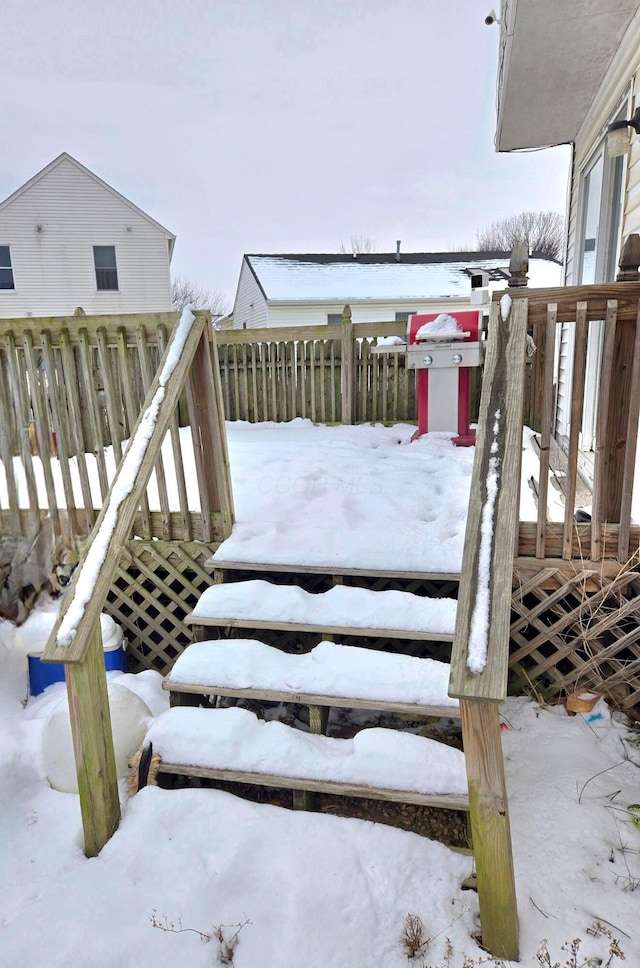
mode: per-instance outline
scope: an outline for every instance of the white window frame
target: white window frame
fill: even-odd
[[[111,243],[94,243],[92,246],[92,251],[94,274],[96,288],[96,292],[103,293],[120,292],[120,274],[119,270],[117,249],[115,245]],[[98,284],[98,271],[114,271],[110,270],[99,269],[96,263],[96,249],[108,249],[113,250],[115,264],[116,282],[115,288],[109,287],[100,287]]]
[[[609,157],[607,150],[606,125],[604,130],[583,164],[580,173],[580,198],[578,223],[579,227],[577,255],[578,276],[576,280],[577,285],[596,284],[614,281],[620,252],[627,156]],[[604,337],[604,322],[592,322],[589,327],[585,375],[585,387],[580,450],[589,452],[594,448],[597,422],[598,377],[600,370]],[[584,266],[588,181],[599,162],[602,162],[602,177],[598,206],[598,218],[595,242],[595,259],[593,279],[585,283],[583,276]],[[628,90],[606,123],[627,117],[632,93]]]
[[[5,265],[0,266],[0,269],[10,269],[11,273],[12,287],[0,288],[0,293],[16,292],[16,282],[15,271],[10,244],[2,242],[0,243],[0,247],[7,249],[9,254],[9,265],[5,266]]]

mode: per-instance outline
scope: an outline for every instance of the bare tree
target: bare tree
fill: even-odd
[[[356,234],[351,236],[347,245],[341,240],[339,252],[343,254],[348,254],[355,255],[367,253],[375,253],[379,252],[379,246],[371,237],[360,234]]]
[[[564,244],[564,220],[558,212],[523,212],[494,223],[484,230],[477,232],[476,239],[477,248],[482,251],[492,250],[510,252],[517,243],[523,241],[527,242],[530,251],[557,261],[561,261]]]
[[[226,298],[223,293],[198,285],[188,278],[180,276],[172,278],[171,287],[171,297],[174,310],[181,311],[185,306],[189,305],[196,309],[209,309],[214,317],[225,315],[228,310]]]

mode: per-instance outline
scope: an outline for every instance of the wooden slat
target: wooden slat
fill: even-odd
[[[161,450],[159,450],[157,459],[154,469],[158,491],[161,519],[163,523],[163,537],[167,539],[171,538],[170,523],[170,514],[169,497],[163,460]],[[149,344],[145,327],[138,327],[136,334],[138,357],[142,379],[142,385],[146,396],[153,380],[153,375]]]
[[[15,476],[13,459],[14,455],[14,436],[12,432],[14,427],[13,411],[10,402],[6,381],[0,379],[0,456],[4,466],[7,489],[8,505],[9,512],[2,515],[9,522],[10,534],[17,537],[20,533],[20,523],[18,511],[19,505],[17,484]],[[6,362],[7,353],[6,344],[4,340],[0,346],[0,362],[3,356]],[[4,527],[0,533],[3,537],[7,533]]]
[[[640,410],[640,301],[639,301],[635,329],[634,346],[631,361],[630,396],[623,468],[623,480],[620,516],[620,530],[618,546],[618,560],[623,563],[629,558],[630,550],[630,526],[638,437],[638,429]]]
[[[587,303],[581,300],[576,307],[576,320],[574,342],[571,393],[570,425],[568,457],[567,490],[565,504],[562,556],[568,560],[573,557],[574,543],[574,520],[578,454],[584,403],[585,372],[588,334],[587,311]]]
[[[191,540],[192,534],[185,475],[178,415],[177,411],[172,415],[169,425],[173,455],[173,465],[176,478],[177,491],[181,524],[181,532],[182,540]],[[167,344],[166,326],[158,326],[158,342],[160,353],[164,354]],[[174,532],[170,522],[169,527],[170,534],[174,537]]]
[[[91,526],[90,521],[84,513],[84,526],[79,528],[78,523],[73,524],[75,515],[76,504],[70,470],[70,438],[66,432],[62,414],[66,407],[62,397],[62,390],[60,386],[59,371],[55,364],[55,356],[49,333],[43,332],[41,336],[48,392],[48,398],[56,441],[56,446],[60,463],[66,509],[69,513],[69,520],[72,526],[72,534],[87,534]]]
[[[108,345],[106,329],[102,326],[97,330],[98,355],[103,381],[110,441],[113,448],[116,467],[122,456],[123,427],[119,394],[116,383],[117,374],[112,364],[113,360],[110,349]]]
[[[553,377],[555,356],[555,343],[557,308],[556,304],[548,304],[547,317],[542,344],[538,349],[543,358],[543,372],[540,442],[540,455],[538,505],[538,522],[536,552],[537,557],[543,558],[545,554],[545,540],[548,511],[548,490],[549,480],[550,446],[552,431],[554,395]]]
[[[9,390],[12,400],[20,450],[20,455],[25,475],[29,512],[28,516],[30,537],[34,538],[39,527],[40,521],[38,510],[38,496],[29,435],[30,411],[26,396],[25,380],[20,378],[23,371],[13,333],[9,332],[6,337],[4,342],[9,383]]]
[[[133,394],[133,373],[131,363],[131,358],[127,345],[127,336],[125,328],[120,328],[116,335],[118,363],[125,404],[125,410],[128,422],[128,432],[130,437],[137,420],[139,412]],[[141,524],[140,537],[147,538],[151,537],[151,526],[149,514],[149,507],[146,492],[142,492],[140,498],[139,520]]]
[[[336,626],[328,624],[298,623],[283,621],[279,622],[271,620],[265,621],[250,618],[224,617],[216,618],[196,616],[191,612],[185,619],[186,624],[195,626],[241,628],[269,629],[294,632],[318,632],[328,635],[348,635],[352,636],[433,641],[451,642],[453,638],[452,634],[438,632],[407,630],[358,626]]]
[[[222,686],[174,683],[169,676],[163,680],[163,689],[172,693],[178,693],[214,696],[218,695],[266,701],[283,702],[307,705],[311,704],[330,707],[378,710],[418,718],[422,717],[459,718],[459,707],[437,704],[431,705],[372,699],[367,699],[283,690],[252,688],[235,688]]]
[[[79,333],[79,352],[86,410],[88,411],[89,424],[93,440],[91,449],[96,459],[101,497],[104,502],[109,485],[105,459],[101,422],[97,401],[97,393],[94,379],[92,362],[87,330],[83,327]]]
[[[33,410],[38,448],[44,477],[47,497],[47,507],[56,535],[61,533],[57,499],[51,464],[51,430],[49,424],[48,411],[42,385],[43,377],[38,371],[36,359],[36,353],[31,332],[25,332],[24,353],[31,391],[31,403]]]
[[[218,560],[212,557],[205,560],[205,568],[220,568],[226,570],[259,571],[279,573],[313,574],[330,575],[376,577],[402,580],[407,579],[418,579],[456,581],[460,578],[459,573],[429,572],[386,569],[372,569],[353,567],[341,567],[337,568],[335,564],[326,566],[316,565],[285,564]]]
[[[256,351],[257,349],[255,344],[251,344],[251,414],[248,418],[254,422],[259,422],[259,403],[257,377],[257,356]]]
[[[159,772],[178,775],[204,777],[227,782],[236,782],[297,790],[303,790],[395,802],[426,805],[435,807],[465,811],[469,809],[469,799],[463,794],[440,794],[395,790],[358,784],[306,778],[293,778],[265,772],[261,773],[247,772],[171,763],[160,761]]]
[[[523,379],[527,324],[527,301],[519,300],[512,303],[507,318],[503,319],[500,304],[493,304],[485,363],[483,388],[465,538],[465,552],[460,582],[449,694],[454,697],[502,701],[506,694],[514,542],[518,527],[517,501],[522,445]],[[486,635],[486,663],[482,671],[473,674],[468,667],[468,647],[474,621],[482,633],[485,617],[488,624]],[[496,491],[492,509],[488,483],[494,475]],[[479,587],[481,595],[488,595],[488,602],[479,601]]]
[[[598,400],[598,410],[592,510],[591,559],[595,561],[602,557],[602,548],[599,542],[602,525],[606,519],[604,515],[605,491],[609,473],[610,460],[609,441],[606,436],[609,423],[610,390],[613,370],[616,335],[618,303],[614,300],[609,300],[607,304],[604,341]]]
[[[63,330],[60,335],[61,353],[67,403],[71,427],[71,438],[74,449],[87,523],[90,528],[95,520],[95,514],[85,453],[86,449],[83,432],[82,410],[78,389],[78,375],[75,360],[74,351],[67,332]]]
[[[212,340],[209,324],[194,356],[186,387],[202,515],[204,541],[212,541],[209,525],[211,512],[219,512],[225,537],[230,536],[234,518],[234,512],[229,459],[228,455],[221,396],[218,387],[218,362],[215,344]]]

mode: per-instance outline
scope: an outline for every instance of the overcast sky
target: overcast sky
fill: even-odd
[[[332,252],[356,233],[372,237],[381,251],[393,251],[399,238],[405,251],[435,251],[473,243],[477,229],[522,210],[564,210],[569,152],[566,146],[539,152],[499,155],[494,150],[498,27],[484,25],[489,0],[105,0],[0,0],[0,88],[4,92],[0,140],[0,199],[5,197],[65,150],[178,235],[172,270],[204,285],[234,294],[243,252]]]

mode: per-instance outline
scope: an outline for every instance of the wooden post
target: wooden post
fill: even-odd
[[[203,531],[203,540],[212,541],[210,512],[221,511],[224,537],[230,536],[234,517],[234,510],[223,411],[218,359],[209,323],[207,323],[194,358],[187,385],[187,397],[200,494]]]
[[[616,282],[636,282],[640,281],[639,271],[640,261],[640,235],[635,233],[628,236],[623,245],[619,261],[619,271],[616,278]]]
[[[353,424],[353,382],[354,360],[353,331],[350,305],[345,305],[343,309],[342,318],[341,375],[342,415],[342,424]]]
[[[90,638],[85,656],[80,663],[65,665],[70,720],[76,764],[86,857],[96,857],[117,828],[120,818],[120,809],[102,638],[98,621]]]
[[[529,248],[526,240],[515,244],[510,257],[509,269],[510,277],[508,283],[508,288],[516,288],[527,287],[528,283],[527,273],[529,268]]]
[[[470,803],[470,815],[473,849],[475,859],[483,945],[496,957],[517,961],[519,954],[519,934],[513,863],[499,719],[499,706],[495,703],[461,699],[460,710]]]

